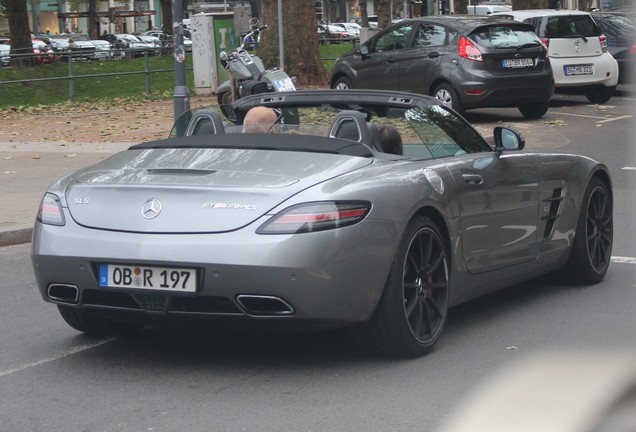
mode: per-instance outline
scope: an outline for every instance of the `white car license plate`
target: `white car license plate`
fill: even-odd
[[[517,59],[504,59],[502,60],[502,64],[503,68],[519,68],[532,67],[534,64],[533,59],[529,58],[521,58]]]
[[[571,65],[569,66],[564,66],[564,73],[566,76],[581,75],[593,75],[593,65]]]
[[[281,92],[290,91],[296,91],[295,87],[291,78],[285,78],[281,80],[276,80],[274,84],[275,84],[276,89]]]
[[[164,290],[178,292],[196,292],[196,270],[183,268],[153,267],[109,264],[101,263],[99,267],[99,286],[104,287],[145,289],[152,290]]]

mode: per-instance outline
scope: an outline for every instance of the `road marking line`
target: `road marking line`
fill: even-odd
[[[605,123],[618,120],[628,119],[632,118],[632,115],[623,115],[625,116],[613,117],[615,118],[610,118],[596,122],[599,123]]]
[[[549,111],[551,114],[562,115],[578,117],[596,119],[603,120],[608,118],[604,116],[595,116],[589,115],[577,114],[562,112]]]
[[[0,371],[0,377],[28,369],[29,368],[60,359],[77,353],[100,346],[118,339],[119,338],[112,337],[107,339],[89,344],[82,345],[75,347],[71,348],[66,351],[50,357],[39,360],[35,362],[22,365],[15,368],[2,371]]]
[[[626,115],[615,117],[609,118],[602,116],[598,116],[578,114],[559,112],[550,111],[551,114],[562,115],[567,116],[571,116],[583,118],[597,119],[598,121],[595,123],[604,123],[619,120],[629,119],[633,117],[632,115]]]
[[[622,167],[624,168],[620,168],[623,170],[636,171],[636,167]]]
[[[636,258],[634,257],[626,257],[616,256],[612,256],[611,258],[611,262],[620,263],[636,264]]]

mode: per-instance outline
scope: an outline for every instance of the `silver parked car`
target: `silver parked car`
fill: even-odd
[[[257,94],[233,103],[238,125],[223,124],[217,107],[187,113],[177,121],[171,138],[139,144],[104,161],[61,178],[44,195],[35,226],[31,256],[42,299],[55,305],[71,327],[90,334],[119,334],[137,331],[146,324],[168,324],[184,320],[204,324],[212,319],[262,328],[308,329],[350,326],[359,342],[392,355],[413,356],[428,353],[440,337],[451,306],[492,291],[556,270],[567,281],[588,284],[600,282],[608,269],[613,241],[611,178],[605,164],[572,154],[524,152],[524,140],[515,130],[495,127],[493,147],[459,115],[431,96],[374,90],[307,90],[274,95]],[[258,122],[245,121],[248,112],[256,107],[267,114]]]

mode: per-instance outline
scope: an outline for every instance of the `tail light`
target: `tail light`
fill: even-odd
[[[602,33],[599,37],[599,41],[601,46],[602,52],[607,52],[607,39],[605,35],[603,34]]]
[[[260,234],[294,234],[321,231],[339,228],[355,224],[363,220],[370,210],[370,203],[363,201],[350,201],[340,202],[328,201],[299,204],[288,208],[274,216],[256,231]]]
[[[37,218],[41,223],[45,224],[62,226],[65,225],[65,221],[60,200],[56,195],[50,193],[46,193],[42,200],[38,213]]]
[[[460,56],[469,60],[483,62],[482,54],[475,44],[468,39],[466,37],[462,36],[459,41],[458,46],[458,50]]]
[[[636,43],[635,43],[633,44],[632,44],[629,50],[629,53],[632,54],[636,54]]]
[[[541,42],[547,47],[545,48],[549,48],[549,44],[550,40],[549,38],[540,38]]]

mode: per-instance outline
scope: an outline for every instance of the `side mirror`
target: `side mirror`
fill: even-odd
[[[368,56],[369,54],[369,50],[368,46],[364,45],[360,47],[358,51],[364,57]]]
[[[506,151],[517,151],[522,150],[525,146],[525,140],[521,134],[511,129],[499,126],[494,128],[494,134],[495,151],[499,152]]]

